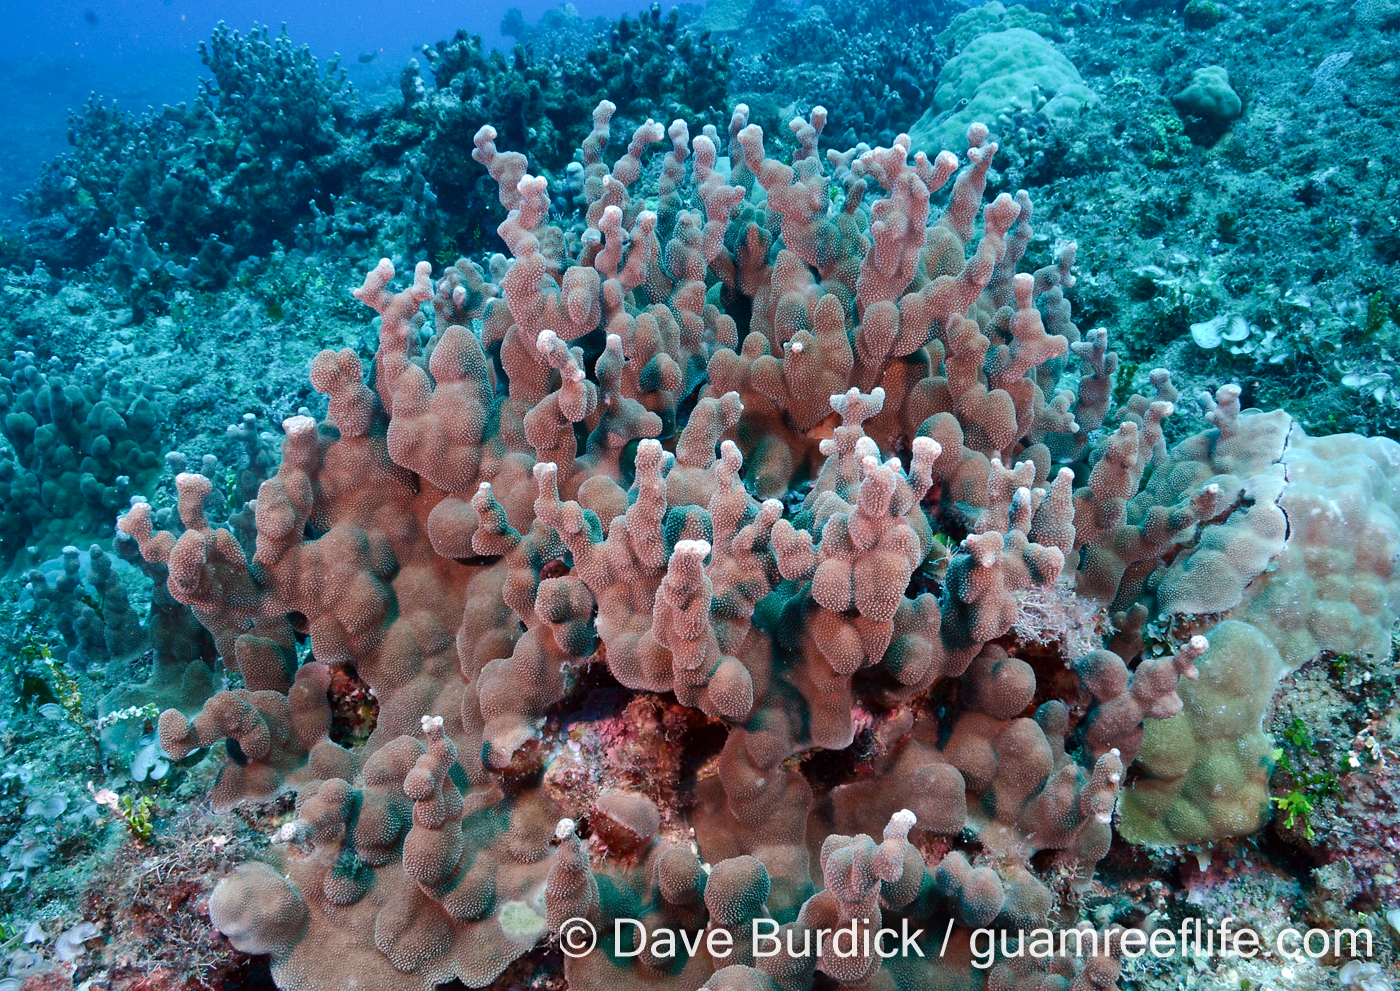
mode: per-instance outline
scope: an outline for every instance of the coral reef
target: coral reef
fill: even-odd
[[[517,11],[501,26],[520,46],[494,54],[462,30],[360,97],[284,39],[219,31],[205,53],[215,77],[193,104],[134,118],[96,100],[74,122],[75,149],[32,191],[23,236],[0,233],[0,319],[11,341],[0,505],[11,691],[0,703],[0,987],[263,985],[267,970],[201,926],[208,914],[286,987],[427,987],[451,977],[501,988],[1174,987],[1185,971],[1226,986],[1375,986],[1396,957],[1398,722],[1391,634],[1397,608],[1396,281],[1392,120],[1394,5],[1062,3],[964,10],[933,0],[736,1],[606,22],[561,7],[530,26]],[[1371,928],[1378,949],[1367,961],[1124,960],[1119,974],[1112,926],[1152,932],[1235,911],[1270,939],[1286,924]],[[1041,925],[1106,934],[1101,958],[972,967],[971,929]],[[754,957],[754,937],[795,945],[860,923],[914,932],[927,961],[824,949]],[[596,927],[599,948],[573,960],[574,918]],[[258,374],[219,366],[234,351],[263,358]]]
[[[934,101],[944,63],[957,58],[992,99],[983,111],[1004,156],[989,178],[993,191],[1029,188],[1047,212],[1072,211],[1072,235],[1096,260],[1076,302],[1091,323],[1115,326],[1124,369],[1120,402],[1158,366],[1171,367],[1191,406],[1198,389],[1239,381],[1249,406],[1286,408],[1312,432],[1394,433],[1400,419],[1393,354],[1400,343],[1400,303],[1392,289],[1400,239],[1387,205],[1395,194],[1384,96],[1395,81],[1384,3],[1363,14],[1306,0],[1306,13],[1292,19],[1263,4],[1126,5],[1121,18],[1092,4],[1059,3],[1034,10],[992,3],[961,12],[936,0],[829,1],[795,5],[741,2],[711,5],[697,22],[686,5],[674,21],[650,10],[612,23],[588,22],[560,7],[535,26],[509,20],[519,50],[491,54],[466,30],[431,47],[403,76],[400,96],[362,102],[285,41],[221,32],[207,48],[221,79],[192,105],[211,107],[216,119],[173,108],[140,120],[96,102],[73,121],[74,147],[26,197],[31,218],[17,236],[0,238],[0,257],[65,270],[100,261],[138,320],[178,310],[180,294],[258,279],[274,238],[293,253],[361,267],[389,254],[402,267],[423,256],[439,262],[501,249],[492,232],[502,217],[483,170],[461,153],[481,123],[498,125],[506,142],[531,154],[530,171],[554,179],[554,209],[566,215],[585,202],[574,150],[587,134],[591,106],[606,97],[630,127],[651,116],[697,123],[742,100],[771,135],[816,104],[829,110],[822,148],[888,145],[906,128],[931,152],[954,138],[965,118],[940,132],[940,119],[963,112]],[[289,197],[239,152],[244,131],[258,135],[280,107],[304,125],[283,150],[314,180]],[[1013,31],[1031,33],[987,80],[966,50]],[[309,114],[305,102],[318,72],[330,115]],[[1182,341],[1188,328],[1230,328],[1196,349]],[[1077,79],[1101,99],[1069,114],[1059,112],[1085,96]],[[270,89],[244,97],[244,80],[262,75]],[[1298,89],[1297,99],[1253,98]],[[1292,27],[1303,33],[1292,46],[1280,42]],[[232,168],[234,195],[219,199]],[[209,119],[227,125],[211,138]]]
[[[654,115],[687,120],[694,125],[724,111],[730,74],[728,46],[718,45],[706,32],[685,31],[674,8],[664,17],[659,3],[632,19],[625,15],[598,34],[582,32],[574,51],[562,42],[543,46],[517,44],[511,57],[483,49],[480,37],[460,29],[452,38],[422,49],[435,84],[401,111],[400,146],[407,140],[422,149],[425,177],[437,192],[439,208],[446,214],[447,246],[473,253],[500,246],[490,234],[503,218],[486,175],[477,163],[463,154],[481,125],[495,124],[508,144],[529,149],[532,172],[560,176],[574,168],[575,153],[589,133],[591,109],[603,99],[615,104],[620,118],[637,123]],[[572,197],[560,190],[562,209],[572,210]],[[562,25],[553,25],[549,30],[562,34]]]
[[[1247,406],[1287,409],[1313,435],[1353,430],[1375,436],[1400,436],[1395,388],[1397,229],[1385,205],[1395,198],[1393,140],[1380,95],[1397,82],[1390,51],[1394,31],[1366,23],[1357,9],[1307,3],[1301,18],[1262,2],[1194,4],[1187,8],[1214,8],[1215,24],[1190,29],[1195,13],[1139,4],[1117,16],[1078,16],[1060,49],[1103,100],[1070,128],[1042,130],[1030,119],[995,132],[1015,157],[1025,145],[1044,155],[1039,169],[1017,173],[1047,211],[1072,211],[1072,232],[1094,269],[1077,288],[1076,305],[1087,322],[1114,327],[1125,375],[1137,389],[1154,367],[1170,367],[1189,407],[1198,390],[1238,381]],[[1212,65],[1225,72],[1238,103],[1218,87],[1219,70],[1206,90],[1235,119],[1206,122],[1171,99]],[[1188,337],[1193,325],[1218,321],[1231,338],[1198,346]],[[1363,143],[1349,146],[1331,135],[1355,134]]]
[[[730,105],[742,101],[750,107],[750,119],[772,130],[781,129],[795,112],[821,105],[828,110],[828,124],[820,138],[823,148],[850,149],[861,143],[886,146],[927,108],[947,53],[938,40],[952,9],[937,0],[880,0],[876,2],[826,0],[791,7],[769,3],[753,4],[744,20],[723,37],[735,45],[729,89]],[[698,25],[704,25],[720,5],[710,4]]]
[[[901,137],[891,147],[819,156],[824,110],[795,121],[792,165],[770,155],[742,105],[729,123],[730,181],[715,171],[720,133],[645,122],[611,168],[603,159],[615,106],[601,103],[583,153],[586,231],[551,227],[548,184],[483,126],[474,156],[498,182],[511,261],[496,284],[462,261],[435,284],[424,262],[401,291],[386,258],[354,293],[381,318],[372,381],[353,350],[321,352],[310,377],[329,402],[328,419],[288,418],[281,467],[259,488],[252,553],[206,518],[207,478],[180,474],[178,540],[138,501],[119,523],[148,560],[168,567],[170,595],[194,609],[248,687],[216,694],[195,718],[167,710],[159,737],[173,758],[226,739],[230,754],[212,791],[216,808],[296,790],[299,811],[284,858],[242,865],[211,900],[213,921],[245,952],[268,953],[282,987],[329,988],[373,972],[379,987],[427,988],[453,977],[483,987],[543,938],[579,918],[599,928],[606,951],[566,961],[569,985],[809,987],[815,970],[854,985],[883,969],[898,986],[924,986],[966,972],[967,963],[791,950],[756,958],[747,947],[761,918],[793,936],[896,918],[921,929],[1030,926],[1052,918],[1105,854],[1125,767],[1144,745],[1144,722],[1184,711],[1177,678],[1195,679],[1211,645],[1191,629],[1200,614],[1253,617],[1244,590],[1289,547],[1286,447],[1311,443],[1286,415],[1241,411],[1237,387],[1216,394],[1206,430],[1168,449],[1161,427],[1178,397],[1165,371],[1153,374],[1155,397],[1132,396],[1105,432],[1116,361],[1102,331],[1080,334],[1063,293],[1075,282],[1073,245],[1035,273],[1016,272],[1033,235],[1030,197],[1003,193],[981,209],[993,145],[981,124],[968,128],[965,168],[947,151],[930,160]],[[601,666],[623,690],[672,696],[726,728],[712,774],[697,781],[690,808],[662,807],[641,791],[544,787],[553,761],[539,732],[585,670]],[[1012,632],[1026,595],[1046,596],[1063,575],[1074,593],[1113,611],[1116,634],[1059,675],[1055,635],[1021,646]],[[377,723],[363,747],[348,751],[329,737],[332,668],[353,668],[378,701]],[[732,960],[711,945],[675,954],[615,943],[616,919],[694,927],[708,921],[737,947]],[[1102,955],[1052,963],[1102,988],[1117,974],[1108,939]],[[991,974],[999,986],[1032,985],[1048,963],[1007,958]],[[1389,490],[1353,485],[1359,508],[1382,529],[1393,519]],[[315,657],[289,681],[273,647],[306,637]],[[651,144],[670,139],[649,210],[639,182]],[[1355,603],[1388,629],[1396,608],[1383,593]],[[867,721],[879,745],[857,754],[857,723]],[[947,207],[931,224],[931,197],[948,185]],[[1148,630],[1158,611],[1181,620]]]
[[[94,261],[104,232],[109,264],[121,288],[157,288],[166,283],[221,284],[227,277],[225,256],[268,250],[274,238],[288,238],[298,217],[306,216],[307,200],[339,191],[341,139],[346,132],[350,91],[337,64],[322,69],[306,47],[294,48],[285,33],[272,40],[264,27],[243,35],[220,24],[207,45],[201,45],[201,59],[213,75],[192,102],[135,117],[93,97],[82,112],[70,115],[69,140],[75,153],[52,162],[26,197],[27,210],[44,221],[28,227],[28,251],[52,265],[81,266]],[[163,258],[150,247],[160,244]]]
[[[12,360],[0,360],[0,428],[14,455],[0,458],[0,480],[4,496],[0,501],[0,559],[8,565],[22,547],[31,544],[36,548],[36,562],[79,536],[112,537],[112,517],[160,471],[162,453],[157,435],[159,392],[152,384],[128,382],[121,372],[100,362],[69,367],[55,357],[41,365],[33,352],[17,351]]]
[[[497,247],[488,234],[501,219],[481,168],[461,152],[481,125],[497,120],[513,143],[531,142],[534,168],[562,172],[588,132],[589,111],[600,99],[612,100],[630,120],[658,112],[691,120],[724,112],[729,50],[681,27],[676,10],[664,17],[655,4],[635,20],[624,15],[597,38],[580,21],[581,47],[520,45],[509,59],[483,47],[479,36],[464,30],[421,51],[434,83],[424,83],[416,59],[403,69],[402,101],[388,107],[362,102],[335,59],[323,68],[307,49],[257,27],[245,37],[221,24],[200,54],[211,75],[192,102],[136,117],[94,97],[69,119],[72,153],[47,164],[39,182],[25,194],[24,256],[68,270],[101,261],[114,287],[129,301],[136,323],[168,311],[180,290],[221,288],[280,246],[336,253],[354,261],[371,255],[370,241],[433,254]],[[557,23],[554,31],[576,37]]]

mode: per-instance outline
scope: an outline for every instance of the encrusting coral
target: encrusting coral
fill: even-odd
[[[1083,885],[1106,852],[1125,769],[1144,745],[1144,722],[1183,712],[1178,678],[1210,680],[1212,625],[1274,622],[1255,579],[1327,581],[1280,523],[1297,499],[1287,451],[1312,444],[1284,415],[1241,410],[1237,388],[1212,399],[1208,429],[1168,450],[1161,426],[1179,399],[1165,372],[1115,414],[1108,409],[1117,362],[1101,330],[1082,335],[1069,316],[1074,248],[1034,273],[1015,272],[1032,240],[1032,205],[1024,191],[980,206],[995,147],[980,124],[969,128],[966,157],[910,155],[910,143],[817,156],[825,111],[795,121],[792,164],[771,155],[741,104],[727,129],[731,172],[718,172],[719,132],[645,122],[611,169],[604,160],[613,106],[602,103],[583,151],[586,230],[552,227],[547,185],[482,127],[474,155],[498,182],[512,262],[484,272],[462,261],[434,284],[426,262],[395,292],[393,265],[382,260],[354,294],[382,318],[371,381],[352,350],[319,354],[310,379],[329,400],[328,419],[288,418],[281,467],[258,490],[253,553],[204,516],[208,479],[180,474],[178,540],[138,501],[119,523],[148,560],[166,565],[170,595],[192,607],[246,687],[216,694],[193,720],[172,709],[158,727],[172,757],[227,739],[229,756],[212,794],[219,808],[296,789],[298,812],[277,862],[241,865],[214,893],[210,915],[240,950],[267,954],[284,989],[428,989],[455,977],[476,988],[579,918],[599,932],[599,949],[564,963],[570,988],[805,989],[819,971],[840,986],[915,989],[968,981],[970,928],[1073,923],[1060,896]],[[718,759],[677,809],[616,786],[580,801],[543,786],[542,726],[590,665],[635,693],[667,693],[726,728]],[[1372,525],[1346,535],[1377,575],[1349,628],[1340,605],[1328,650],[1394,620],[1394,519],[1392,489],[1361,484],[1362,468],[1349,492]],[[1112,988],[1118,972],[1110,933],[1094,955],[998,960],[987,978],[997,988]],[[378,698],[378,723],[358,752],[332,742],[326,690],[334,667],[353,668]],[[1081,630],[1028,643],[1012,633],[1028,597],[1072,611],[1074,595],[1109,610],[1116,631],[1106,644]],[[1391,442],[1332,439],[1314,457],[1400,460]],[[713,937],[691,946],[636,945],[623,919]],[[889,960],[856,933],[883,927],[916,936]],[[669,141],[652,202],[638,184],[650,144]],[[314,658],[292,676],[285,652],[293,637],[309,638]],[[931,223],[931,195],[952,181],[946,209]],[[418,351],[428,303],[436,331]],[[1150,631],[1148,617],[1189,613]],[[754,952],[771,929],[779,952]]]

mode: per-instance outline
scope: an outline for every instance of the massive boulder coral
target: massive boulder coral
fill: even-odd
[[[910,128],[915,147],[939,148],[957,137],[974,121],[987,121],[1000,128],[1009,125],[1014,113],[1035,114],[1055,123],[1069,120],[1099,99],[1074,66],[1051,42],[1058,28],[1043,14],[1030,13],[1019,4],[1011,8],[1010,17],[1001,4],[995,2],[961,13],[938,39],[958,51],[942,66],[928,111]]]
[[[980,124],[968,129],[966,156],[910,154],[910,144],[818,157],[824,110],[793,121],[794,155],[773,155],[741,105],[728,126],[729,175],[718,172],[719,130],[645,122],[609,167],[612,104],[600,104],[583,151],[583,230],[553,226],[547,185],[483,126],[474,155],[499,183],[511,263],[458,264],[435,283],[425,262],[401,290],[386,259],[354,294],[381,317],[372,378],[352,350],[321,352],[310,372],[329,414],[288,418],[281,468],[259,488],[252,552],[205,516],[206,479],[181,474],[178,539],[137,502],[119,524],[167,572],[170,595],[193,607],[246,687],[216,694],[197,716],[166,712],[159,733],[173,755],[227,740],[215,806],[298,792],[283,853],[236,869],[211,900],[212,920],[244,951],[270,954],[278,984],[299,991],[353,986],[425,991],[454,978],[479,988],[547,938],[577,951],[581,922],[599,933],[598,950],[565,960],[570,988],[939,987],[971,980],[970,930],[1074,923],[1073,900],[1107,850],[1125,767],[1144,745],[1144,721],[1183,712],[1177,679],[1197,677],[1211,645],[1186,621],[1163,626],[1166,654],[1144,658],[1145,621],[1181,592],[1178,571],[1214,576],[1200,611],[1239,609],[1262,570],[1289,547],[1277,528],[1290,491],[1276,469],[1289,425],[1239,408],[1237,390],[1221,390],[1207,430],[1168,450],[1161,426],[1179,398],[1164,372],[1115,414],[1108,409],[1116,363],[1104,332],[1079,333],[1064,294],[1075,282],[1073,247],[1033,273],[1016,272],[1032,241],[1032,204],[1024,191],[980,207],[995,147]],[[559,787],[569,743],[550,735],[586,677],[690,711],[723,738],[683,796],[602,779],[592,790]],[[996,960],[990,987],[1113,987],[1118,972],[1110,933],[1082,958]],[[331,741],[326,690],[333,668],[353,668],[379,700],[374,733],[355,751]],[[902,952],[887,960],[858,930],[883,926],[901,935]],[[275,662],[291,636],[315,655],[293,677]],[[1113,616],[1114,628],[1075,629],[1080,597]],[[669,143],[652,189],[640,181],[651,144]],[[627,919],[674,938],[642,942]],[[1388,625],[1376,596],[1352,604]],[[776,952],[757,953],[759,933],[775,934]],[[933,223],[932,197],[952,183]]]
[[[1251,834],[1266,821],[1272,742],[1260,726],[1279,679],[1320,655],[1389,654],[1392,629],[1400,607],[1400,445],[1388,438],[1366,438],[1351,434],[1311,438],[1279,412],[1246,420],[1251,432],[1269,437],[1267,445],[1250,442],[1256,453],[1276,458],[1243,490],[1255,500],[1230,518],[1246,524],[1242,535],[1228,536],[1229,525],[1207,529],[1194,553],[1207,563],[1197,567],[1189,557],[1166,572],[1159,587],[1175,602],[1188,594],[1209,596],[1200,612],[1215,613],[1231,605],[1227,620],[1206,631],[1212,646],[1201,660],[1202,678],[1181,690],[1185,711],[1147,726],[1140,778],[1123,805],[1123,834],[1137,842],[1171,845]],[[1237,405],[1238,394],[1231,386],[1221,398]]]

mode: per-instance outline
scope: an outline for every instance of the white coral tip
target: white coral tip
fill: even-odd
[[[313,431],[316,425],[315,421],[312,417],[303,415],[296,415],[283,420],[282,426],[288,436],[292,436]]]
[[[942,447],[937,441],[929,437],[920,436],[913,439],[912,445],[915,461],[925,459],[931,462],[937,459],[942,454]]]

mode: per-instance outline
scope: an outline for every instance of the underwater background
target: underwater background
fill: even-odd
[[[1393,629],[1400,612],[1400,1],[1057,0],[1013,5],[935,0],[720,0],[636,9],[614,1],[362,6],[150,3],[6,9],[0,45],[0,435],[0,990],[109,989],[852,991],[1391,988],[1400,983],[1400,732]]]

